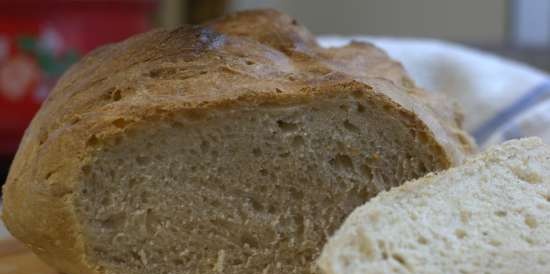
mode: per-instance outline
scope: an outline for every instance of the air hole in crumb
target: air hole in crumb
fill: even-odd
[[[534,245],[536,243],[532,238],[528,237],[523,237],[523,238],[525,241],[526,242],[530,245]]]
[[[129,178],[128,184],[128,188],[130,188],[130,189],[135,187],[138,183],[138,180],[135,178],[131,178],[130,180]]]
[[[375,249],[371,240],[366,234],[359,230],[357,232],[357,242],[359,246],[359,251],[368,258],[371,259],[375,256]]]
[[[345,120],[343,124],[346,129],[354,133],[359,133],[360,131],[360,129],[355,125],[350,122],[348,121],[350,120]]]
[[[176,128],[183,128],[184,126],[184,124],[178,121],[172,121],[171,123],[171,127]]]
[[[301,191],[297,189],[293,188],[291,188],[290,191],[290,195],[293,199],[298,200],[299,200],[303,199],[304,195],[305,194]]]
[[[290,152],[287,152],[279,154],[279,157],[284,158],[286,158],[290,156]]]
[[[111,97],[113,101],[118,101],[122,98],[121,93],[122,92],[118,89],[116,89],[111,93]]]
[[[496,216],[501,217],[505,217],[507,216],[507,212],[503,211],[496,211],[495,214]]]
[[[48,132],[44,130],[45,131],[40,132],[39,137],[39,144],[41,145],[45,143],[48,138]]]
[[[467,235],[466,231],[462,229],[456,229],[455,232],[456,237],[460,239],[462,239],[466,237]]]
[[[47,180],[54,174],[53,170],[52,172],[48,172],[45,177],[45,180]]]
[[[297,214],[293,216],[293,220],[295,227],[295,234],[298,235],[303,235],[305,227],[304,222],[304,216],[301,214]]]
[[[140,165],[142,166],[148,164],[150,162],[150,158],[145,156],[139,156],[136,158],[136,162]]]
[[[116,136],[116,137],[112,139],[112,143],[115,145],[119,145],[123,140],[124,139],[120,136]]]
[[[352,159],[347,155],[341,154],[337,154],[336,157],[330,160],[329,163],[330,164],[337,169],[348,171],[353,171],[354,168]]]
[[[91,169],[90,165],[83,165],[81,169],[84,174],[87,175],[91,173]]]
[[[544,197],[547,202],[550,202],[550,194],[546,195]]]
[[[300,252],[301,257],[304,258],[304,262],[308,261],[309,262],[313,261],[314,260],[317,253],[315,249],[313,248],[306,248]]]
[[[364,92],[360,90],[356,90],[352,92],[352,96],[356,98],[360,98],[364,96]],[[372,87],[369,87],[369,89],[372,89]]]
[[[277,205],[273,204],[270,204],[267,209],[267,212],[271,214],[273,214],[277,213],[278,209],[277,211]]]
[[[383,104],[382,107],[385,111],[389,112],[393,112],[392,111],[394,107],[390,104],[386,103],[387,104]]]
[[[152,70],[148,73],[148,75],[150,78],[159,79],[163,79],[169,76],[171,76],[177,73],[178,71],[178,69],[173,67],[162,67],[164,68],[159,68]]]
[[[406,268],[408,268],[409,267],[403,256],[402,256],[399,254],[392,254],[392,258],[400,264]]]
[[[238,258],[235,258],[231,260],[228,260],[228,264],[233,265],[242,265],[244,263],[243,260],[242,260]]]
[[[267,186],[263,185],[258,185],[257,188],[258,192],[261,193],[265,193],[267,190]]]
[[[533,171],[526,168],[518,167],[517,167],[510,168],[514,174],[515,175],[521,180],[526,182],[530,184],[537,184],[542,182],[542,177],[537,173]]]
[[[149,201],[150,194],[146,191],[145,191],[140,194],[140,198],[141,202],[145,204],[146,203]]]
[[[292,141],[292,145],[295,147],[299,147],[304,145],[304,138],[302,136],[298,135],[299,136],[295,136]]]
[[[382,259],[385,260],[389,259],[388,258],[388,255],[386,251],[382,251],[381,256],[382,254]]]
[[[365,112],[366,108],[365,110],[365,106],[359,103],[357,103],[357,111],[361,113]]]
[[[92,135],[87,141],[86,144],[89,146],[94,146],[98,144],[99,142],[98,137],[97,139],[96,135]]]
[[[205,140],[203,140],[200,145],[200,149],[202,153],[204,153],[208,152],[209,148],[209,142]]]
[[[492,238],[489,242],[490,245],[497,247],[501,245],[502,244],[499,240],[493,239]]]
[[[298,129],[298,125],[297,123],[287,122],[280,120],[278,120],[277,123],[278,127],[284,132],[289,132],[294,131]]]
[[[428,169],[427,169],[425,164],[423,162],[419,162],[418,165],[418,169],[421,174],[427,173],[428,171]]]
[[[357,192],[359,197],[360,197],[362,201],[367,201],[372,196],[371,191],[367,188],[369,187],[363,186],[365,187],[360,188],[358,192]]]
[[[221,205],[220,201],[219,201],[215,199],[214,200],[210,200],[209,203],[213,208],[217,208],[221,207]]]
[[[137,252],[133,251],[130,252],[132,258],[136,261],[141,262],[141,258]]]
[[[109,229],[116,229],[120,227],[124,224],[125,220],[124,215],[121,213],[117,213],[119,214],[114,214],[108,217],[108,218],[101,222],[101,226],[104,228]]]
[[[468,223],[468,222],[470,218],[471,213],[467,211],[463,210],[461,210],[460,213],[460,218],[461,222],[465,224]]]
[[[532,229],[536,228],[538,226],[538,222],[537,222],[536,218],[530,215],[526,215],[524,218],[524,221],[527,226]]]
[[[243,233],[240,238],[241,243],[243,243],[243,245],[247,245],[251,248],[257,248],[258,246],[258,242],[251,234],[247,233]]]
[[[371,181],[373,178],[373,174],[371,169],[369,165],[367,164],[363,164],[362,166],[361,164],[360,170],[361,174],[366,177],[368,181]]]
[[[250,60],[247,60],[245,61],[246,65],[253,65],[256,63]]]
[[[125,119],[121,118],[120,118],[118,119],[117,119],[113,121],[112,122],[113,125],[118,128],[122,128],[126,127],[129,123]]]
[[[72,118],[70,123],[72,124],[70,125],[74,125],[78,123],[79,121],[80,123],[81,118],[78,116],[76,116]]]
[[[251,197],[249,197],[249,200],[248,198],[250,204],[254,210],[259,211],[263,211],[264,209],[263,205],[255,199]]]
[[[101,254],[107,253],[106,252],[106,250],[102,247],[94,246],[93,248],[94,252]]]
[[[147,209],[145,217],[145,226],[146,230],[150,233],[155,231],[157,224],[158,226],[159,220],[158,216],[154,213],[152,209]]]
[[[278,88],[274,89],[276,90],[276,93],[283,93],[283,90],[282,90]]]
[[[422,236],[420,236],[417,238],[417,242],[420,244],[424,245],[428,244],[428,239]]]
[[[101,205],[105,207],[110,205],[111,203],[111,201],[110,196],[103,196],[103,198],[101,198],[101,202],[100,200]]]
[[[457,136],[461,144],[468,144],[470,143],[470,139],[465,134],[461,133],[458,133],[454,135]],[[462,122],[457,123],[461,129],[462,127]]]
[[[349,107],[348,105],[344,104],[342,105],[340,105],[339,108],[344,111],[348,111]]]
[[[254,148],[252,151],[253,155],[257,157],[261,156],[262,153],[260,149],[258,148]]]
[[[260,169],[259,171],[262,176],[267,176],[268,175],[268,171],[265,169]]]
[[[151,142],[147,142],[145,145],[145,147],[149,149],[155,147],[155,146],[156,145]]]

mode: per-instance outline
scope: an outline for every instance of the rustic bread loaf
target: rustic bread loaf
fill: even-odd
[[[435,274],[445,273],[470,274],[484,273],[515,274],[520,273],[541,274],[550,273],[550,147],[544,144],[537,138],[507,142],[467,161],[464,165],[436,174],[432,174],[382,193],[354,211],[325,246],[319,261],[323,274],[347,274],[402,273]]]
[[[307,273],[326,239],[353,209],[383,189],[460,162],[471,149],[470,138],[460,130],[460,119],[451,104],[433,98],[415,87],[400,65],[369,44],[355,43],[342,48],[321,49],[308,31],[286,15],[267,10],[238,13],[203,26],[185,26],[171,30],[156,30],[97,50],[83,59],[62,78],[33,121],[21,144],[4,190],[5,205],[4,218],[10,231],[47,262],[66,274],[235,273]]]

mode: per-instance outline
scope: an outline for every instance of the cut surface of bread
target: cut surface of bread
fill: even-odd
[[[452,105],[428,95],[414,86],[401,67],[372,45],[355,43],[343,48],[325,49],[318,47],[313,36],[289,17],[274,11],[265,10],[239,13],[201,26],[152,31],[97,50],[83,59],[62,78],[33,121],[21,144],[4,189],[4,219],[10,231],[48,263],[67,274],[310,273],[312,265],[328,235],[332,234],[347,214],[380,191],[433,171],[447,168],[462,161],[472,148],[469,137],[460,130],[460,118]]]
[[[537,138],[516,140],[494,147],[470,160],[463,165],[437,174],[431,174],[382,193],[354,211],[327,243],[318,262],[323,274],[419,273],[426,274],[445,273],[470,274],[485,273],[500,274],[526,273],[537,274],[550,273],[550,147]]]

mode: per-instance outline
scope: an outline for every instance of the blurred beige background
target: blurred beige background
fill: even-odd
[[[157,22],[162,26],[174,26],[184,23],[199,23],[231,11],[259,8],[274,8],[290,14],[316,34],[367,35],[434,38],[467,44],[527,63],[550,72],[550,0],[365,0],[193,0],[162,0]]]
[[[302,0],[233,0],[229,6],[229,10],[236,10],[252,8],[271,7],[284,11],[297,18],[312,31],[317,34],[360,34],[398,36],[415,36],[434,37],[456,41],[471,42],[483,44],[501,44],[507,39],[507,1],[499,0],[384,0],[345,0],[341,1],[327,0],[306,1]]]

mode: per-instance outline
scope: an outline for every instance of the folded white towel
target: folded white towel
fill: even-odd
[[[6,228],[2,220],[0,218],[0,241],[6,238],[10,237],[10,234]],[[0,201],[0,213],[2,210],[2,206]]]
[[[473,134],[482,147],[492,143],[499,143],[507,139],[526,136],[540,136],[550,143],[550,103],[544,103],[545,99],[550,97],[550,79],[548,74],[518,62],[509,60],[487,53],[460,45],[432,39],[399,38],[354,36],[350,37],[324,36],[319,38],[319,42],[326,47],[345,45],[352,40],[370,42],[387,51],[390,56],[401,62],[414,80],[422,87],[429,91],[436,92],[441,92],[458,101],[464,110],[465,114],[465,128]],[[548,121],[545,125],[540,121]]]

